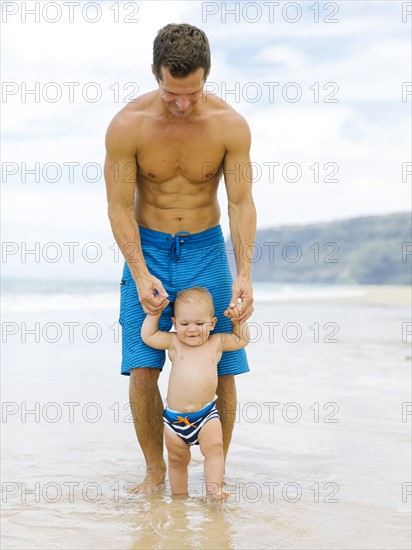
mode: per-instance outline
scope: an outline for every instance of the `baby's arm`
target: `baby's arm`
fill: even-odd
[[[144,343],[151,347],[155,349],[165,350],[170,348],[171,343],[172,339],[172,333],[158,330],[158,323],[162,312],[155,314],[147,314],[142,326],[141,331],[141,336]]]
[[[247,321],[239,322],[232,318],[231,320],[232,324],[232,333],[222,333],[215,335],[219,337],[222,351],[233,351],[241,349],[245,347],[249,343],[250,339],[250,335],[249,328],[246,322]]]
[[[231,309],[229,317],[232,323],[232,333],[226,333],[216,334],[215,336],[219,337],[220,343],[220,349],[223,351],[234,351],[245,347],[250,342],[250,333],[246,321],[238,322],[237,319],[242,313],[242,306],[239,302],[235,308]]]

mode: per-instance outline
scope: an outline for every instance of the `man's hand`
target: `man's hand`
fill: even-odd
[[[166,299],[161,303],[160,308],[161,309],[156,312],[151,312],[147,313],[147,316],[157,318],[158,321],[163,311],[170,303],[171,302],[167,299]]]
[[[159,279],[149,274],[146,276],[139,277],[136,281],[136,285],[140,301],[143,309],[146,314],[151,314],[153,315],[161,312],[167,305],[168,301],[167,299],[168,295]]]
[[[253,303],[253,292],[250,279],[241,277],[237,277],[232,286],[232,296],[230,304],[224,314],[227,318],[234,318],[235,316],[237,322],[246,321],[252,314],[254,310]],[[240,297],[241,303],[241,313],[238,309],[238,301]]]

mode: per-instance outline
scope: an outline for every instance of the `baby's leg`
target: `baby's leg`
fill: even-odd
[[[207,422],[201,429],[198,438],[201,451],[204,457],[204,471],[207,497],[210,501],[225,500],[229,494],[222,489],[223,478],[224,474],[224,462],[223,443],[221,421],[217,418],[213,418]]]
[[[164,427],[165,441],[168,453],[168,474],[173,496],[174,495],[187,495],[188,489],[188,471],[187,467],[190,461],[191,456],[190,451],[190,447],[176,434],[172,432],[169,428]]]

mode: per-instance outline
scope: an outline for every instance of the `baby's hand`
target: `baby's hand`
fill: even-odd
[[[162,305],[162,311],[170,304],[170,300],[165,299]]]
[[[243,304],[239,303],[232,308],[228,308],[227,312],[228,314],[229,319],[232,321],[236,321],[237,317],[239,317],[242,313],[243,310],[242,305]]]
[[[161,310],[160,310],[156,313],[148,313],[147,315],[149,316],[160,317],[163,311],[170,303],[170,301],[166,299],[161,304]]]

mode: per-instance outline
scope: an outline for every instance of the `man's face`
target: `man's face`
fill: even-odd
[[[168,111],[176,118],[187,118],[194,110],[196,105],[202,97],[204,82],[204,69],[200,68],[187,76],[182,78],[174,78],[166,68],[161,67],[162,80],[158,81],[160,93],[162,99]]]

